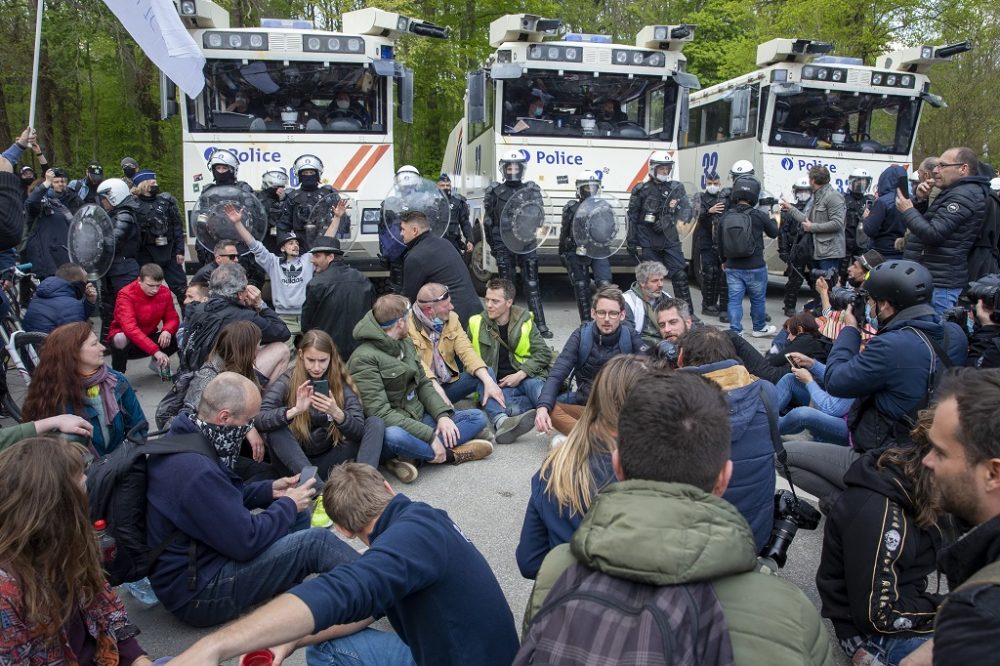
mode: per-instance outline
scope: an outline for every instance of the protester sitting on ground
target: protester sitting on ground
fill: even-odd
[[[253,381],[231,372],[223,372],[205,387],[196,415],[181,414],[174,418],[164,439],[182,446],[200,446],[204,453],[184,452],[150,457],[147,462],[147,542],[151,544],[169,543],[152,564],[149,577],[157,596],[167,610],[190,626],[207,627],[232,620],[249,607],[265,602],[314,573],[324,573],[357,557],[356,552],[327,529],[309,529],[309,510],[315,491],[313,479],[297,487],[298,476],[244,484],[233,471],[241,443],[260,408],[260,393]]]
[[[619,412],[629,390],[649,375],[649,358],[635,355],[619,355],[609,360],[598,374],[582,415],[566,440],[551,451],[531,480],[531,491],[516,552],[518,566],[524,578],[535,578],[547,553],[557,545],[569,542],[596,494],[615,479],[611,463],[611,454],[615,447]]]
[[[213,249],[213,261],[206,264],[199,268],[192,279],[192,282],[205,283],[209,283],[212,275],[218,266],[237,264],[239,263],[239,252],[235,241],[231,240],[219,240]]]
[[[655,346],[655,356],[671,367],[676,367],[676,341],[695,324],[687,302],[681,299],[665,296],[657,300],[654,313],[661,340]]]
[[[85,484],[85,460],[91,456],[82,444],[44,437],[31,437],[0,452],[0,578],[0,615],[3,629],[0,633],[0,653],[5,664],[77,664],[84,666],[103,664],[149,666],[151,662],[136,639],[139,629],[130,622],[124,605],[104,577],[101,555],[88,514]]]
[[[925,409],[913,434],[914,446],[867,453],[851,466],[844,477],[845,491],[840,494],[827,517],[816,584],[822,604],[822,615],[832,620],[837,639],[851,663],[878,663],[894,666],[933,635],[934,615],[944,595],[928,591],[928,576],[935,571],[938,555],[946,541],[938,522],[942,512],[939,495],[933,485],[933,474],[920,462],[932,450],[927,436],[934,414]]]
[[[358,560],[301,584],[250,615],[206,637],[173,660],[176,665],[217,663],[251,650],[269,647],[279,661],[299,647],[307,646],[306,662],[310,664],[342,663],[345,654],[352,663],[391,666],[509,666],[517,650],[518,640],[510,608],[488,562],[445,512],[397,493],[372,467],[354,462],[334,467],[323,491],[325,509],[342,535],[358,538],[369,547]],[[369,627],[375,617],[385,615],[395,632],[379,631]]]
[[[69,323],[85,321],[95,314],[97,298],[97,291],[93,284],[87,281],[87,272],[77,264],[68,263],[60,266],[54,275],[42,280],[30,301],[22,319],[22,326],[25,331],[48,333],[58,326]]]
[[[332,467],[347,461],[355,461],[378,467],[382,451],[385,426],[380,417],[365,417],[358,390],[331,338],[322,330],[310,330],[303,335],[299,344],[295,365],[272,383],[264,394],[261,411],[255,420],[256,427],[266,434],[275,466],[281,474],[296,475],[306,466],[317,466],[319,478],[325,480]]]
[[[593,321],[585,322],[572,333],[555,361],[538,401],[535,426],[539,432],[548,433],[554,428],[563,435],[568,435],[581,415],[593,382],[598,372],[609,359],[619,354],[647,353],[648,347],[634,330],[622,326],[625,316],[625,300],[621,291],[613,287],[604,287],[594,294],[591,314]],[[576,391],[563,392],[563,385],[571,376],[575,377]]]
[[[852,398],[841,398],[830,395],[823,387],[826,366],[822,362],[794,351],[791,356],[795,364],[792,372],[783,376],[776,385],[778,396],[777,409],[782,412],[788,409],[787,413],[779,417],[779,432],[783,435],[799,434],[807,429],[813,440],[847,446],[849,442],[847,417],[854,402]]]
[[[406,299],[397,295],[385,295],[377,299],[372,310],[355,326],[354,335],[359,345],[349,359],[348,368],[359,390],[366,416],[382,418],[386,426],[384,449],[387,455],[405,459],[387,460],[386,467],[404,483],[416,479],[417,469],[410,461],[458,464],[487,457],[493,452],[493,444],[488,440],[475,438],[488,425],[485,416],[478,408],[456,411],[438,394],[419,359],[409,333],[410,305]]]
[[[829,293],[831,287],[836,285],[829,284],[826,279],[821,277],[815,280],[815,289],[819,296],[823,315],[817,319],[820,329],[820,335],[830,340],[836,340],[840,332],[846,324],[846,310],[834,310],[831,305]],[[847,272],[848,286],[859,290],[873,268],[885,261],[880,252],[870,250],[857,257],[848,265]],[[876,328],[865,321],[861,332],[863,344],[867,342],[876,332]]]
[[[559,545],[546,556],[525,612],[526,631],[515,664],[544,663],[554,649],[615,663],[621,654],[623,641],[634,637],[639,653],[651,663],[661,663],[668,658],[661,647],[678,641],[686,647],[697,636],[685,662],[751,664],[775,666],[834,665],[828,635],[813,604],[792,582],[760,572],[753,536],[744,518],[722,496],[734,471],[730,456],[730,407],[718,386],[689,372],[654,373],[631,388],[620,414],[612,463],[617,480],[598,493],[569,544]],[[628,608],[638,601],[671,616],[669,625],[652,628],[653,621],[636,624],[611,605],[619,600]],[[588,593],[612,602],[598,609],[585,600]],[[637,636],[636,626],[652,629],[650,635]]]
[[[141,266],[137,280],[120,290],[116,299],[113,318],[109,331],[109,342],[112,348],[112,367],[116,370],[125,373],[128,359],[151,357],[150,367],[162,370],[169,367],[169,357],[177,351],[176,333],[180,322],[170,289],[162,289],[164,277],[163,269],[158,264],[150,263]]]
[[[526,418],[533,422],[535,409],[553,358],[552,350],[544,341],[529,309],[513,305],[515,287],[511,280],[495,278],[487,282],[484,313],[470,316],[467,332],[474,351],[497,377],[505,399],[507,411],[511,416],[531,412]]]
[[[788,318],[783,325],[784,339],[779,346],[780,335],[775,338],[774,344],[765,358],[768,363],[785,373],[789,373],[792,369],[785,355],[796,352],[817,360],[824,363],[832,345],[820,336],[818,323],[815,317],[811,312],[805,311]]]
[[[195,369],[205,362],[221,327],[234,320],[250,321],[261,329],[263,345],[256,350],[255,366],[271,381],[285,371],[288,361],[288,350],[285,344],[291,335],[287,326],[262,300],[260,290],[248,284],[245,270],[236,263],[219,267],[213,274],[209,286],[210,298],[202,304],[193,304],[186,309],[185,325],[188,332],[194,331],[196,327],[203,327],[205,334],[201,336],[197,357],[197,361],[192,367],[183,369]]]
[[[495,374],[475,351],[453,307],[448,288],[441,284],[428,283],[418,291],[416,304],[408,318],[408,331],[422,365],[442,397],[453,404],[474,394],[478,396],[495,431],[495,441],[499,444],[511,443],[533,427],[534,412],[530,411],[513,416],[508,415],[504,395],[496,380]]]
[[[746,519],[752,529],[758,551],[762,549],[770,536],[773,520],[775,484],[774,467],[775,444],[772,437],[769,416],[776,418],[778,398],[774,385],[751,375],[739,361],[729,337],[724,331],[711,327],[695,327],[679,339],[677,364],[680,369],[701,375],[713,381],[722,388],[730,405],[732,478],[722,497],[734,505]]]
[[[89,422],[81,417],[70,414],[61,414],[61,415],[45,418],[33,422],[29,421],[10,425],[0,428],[0,450],[10,446],[22,440],[51,432],[57,432],[83,439],[91,436],[93,429]]]
[[[22,411],[24,421],[35,421],[62,414],[74,414],[87,420],[92,428],[91,438],[73,437],[85,442],[98,457],[108,454],[120,445],[130,433],[138,439],[145,439],[149,427],[138,399],[125,375],[107,367],[104,362],[104,349],[88,322],[78,322],[58,327],[50,333],[41,351],[40,358],[29,385]]]
[[[670,293],[664,294],[663,289],[664,281],[669,273],[664,265],[657,261],[642,261],[636,267],[635,272],[636,280],[628,291],[623,294],[625,299],[625,327],[636,331],[646,343],[652,346],[657,344],[661,338],[656,319],[655,306],[662,296],[670,297]]]

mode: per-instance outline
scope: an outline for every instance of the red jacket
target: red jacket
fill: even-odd
[[[119,291],[115,304],[114,316],[109,328],[109,341],[118,333],[123,332],[132,343],[150,355],[159,350],[157,343],[148,337],[163,324],[162,329],[175,336],[180,322],[170,289],[163,284],[155,296],[149,297],[143,291],[138,281],[134,281]]]

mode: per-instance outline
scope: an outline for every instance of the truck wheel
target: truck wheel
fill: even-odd
[[[485,296],[487,282],[496,275],[482,268],[483,262],[483,253],[487,251],[487,245],[483,240],[479,240],[475,243],[472,254],[466,255],[466,261],[473,284],[477,293],[481,296]]]

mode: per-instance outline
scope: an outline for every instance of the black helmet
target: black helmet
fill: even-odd
[[[737,177],[732,186],[731,195],[732,202],[747,201],[752,205],[756,205],[759,199],[761,191],[761,184],[754,176],[746,175],[742,175]]]
[[[874,266],[862,286],[872,299],[888,301],[898,310],[921,304],[928,304],[932,301],[933,281],[930,272],[922,265],[916,262],[905,260],[890,260]]]

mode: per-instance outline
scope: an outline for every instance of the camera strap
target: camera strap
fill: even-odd
[[[787,452],[783,445],[778,424],[778,414],[765,389],[763,383],[759,384],[760,395],[764,405],[768,420],[770,433],[777,460],[779,470],[788,482],[792,496],[798,499],[787,462]]]

